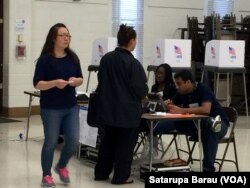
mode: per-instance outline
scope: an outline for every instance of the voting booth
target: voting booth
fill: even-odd
[[[156,69],[158,65],[165,63],[169,64],[172,68],[173,72],[177,72],[183,68],[192,70],[191,69],[191,40],[187,39],[158,39],[153,43],[152,52],[152,64],[148,65],[147,69],[148,73],[147,78],[149,81],[150,73],[151,72],[155,72]]]
[[[153,47],[153,52],[152,59],[153,65],[159,65],[163,63],[167,63],[168,64],[172,67],[181,67],[179,68],[191,67],[191,40],[185,39],[158,39],[154,42]]]
[[[108,37],[104,38],[98,38],[93,42],[92,53],[92,60],[91,64],[94,65],[99,65],[100,61],[100,60],[103,56],[105,54],[110,51],[112,51],[116,48],[117,44],[117,39],[113,37]]]
[[[103,38],[98,38],[93,42],[92,51],[92,56],[91,65],[88,66],[88,71],[89,71],[86,88],[86,92],[88,92],[89,83],[90,77],[91,72],[96,72],[99,70],[99,66],[101,58],[107,53],[107,52],[112,51],[117,47],[117,39],[113,37],[105,37]]]
[[[216,95],[217,99],[222,100],[226,100],[226,104],[222,104],[228,106],[229,106],[231,102],[232,94],[233,80],[233,74],[241,74],[243,79],[243,86],[245,101],[244,101],[246,109],[246,114],[248,117],[248,105],[246,85],[246,75],[245,77],[246,70],[244,66],[245,54],[245,41],[241,40],[211,40],[206,44],[205,53],[205,57],[204,68],[203,66],[201,81],[204,81],[204,74],[210,72],[214,74],[215,86],[214,94]],[[226,74],[227,76],[226,80],[224,80],[226,86],[220,85],[219,81],[223,82],[223,80],[220,80],[220,74]],[[225,95],[227,96],[222,96]]]
[[[245,46],[245,41],[237,40],[211,40],[206,44],[205,53],[205,65],[209,66],[222,67],[229,67],[227,68],[236,67],[244,67]]]

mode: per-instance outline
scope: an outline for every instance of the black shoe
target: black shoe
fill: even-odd
[[[109,179],[109,177],[104,177],[106,178],[102,177],[95,177],[94,180],[97,181],[104,181]]]
[[[134,180],[130,178],[124,182],[116,182],[112,180],[111,183],[114,184],[118,185],[127,184],[131,184],[135,181]]]

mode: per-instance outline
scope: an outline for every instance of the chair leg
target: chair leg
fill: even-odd
[[[217,164],[219,164],[219,172],[221,172],[222,168],[223,165],[225,161],[234,163],[236,167],[237,172],[239,172],[239,168],[238,161],[237,152],[236,145],[234,137],[233,140],[229,140],[226,147],[224,152],[223,155],[222,159],[216,159],[218,162],[218,160],[222,162]],[[229,145],[232,141],[233,142],[233,146],[234,152],[235,161],[227,159],[226,160],[226,156],[229,146]]]
[[[234,150],[235,159],[235,163],[237,171],[238,173],[239,171],[239,167],[237,154],[236,143],[234,138],[233,142]]]
[[[189,165],[190,162],[193,163],[193,159],[192,156],[194,149],[196,145],[196,141],[194,141],[192,148],[191,148],[187,162]]]
[[[140,147],[140,146],[145,144],[146,135],[143,133],[142,133],[139,135],[140,141],[137,141],[133,154],[134,155],[136,155]]]
[[[177,135],[176,135],[174,139],[176,151],[177,153],[177,158],[180,159],[179,148],[178,149],[178,144],[176,139]]]
[[[177,134],[173,134],[173,137],[166,149],[162,152],[162,157],[161,155],[160,159],[164,159],[163,158],[171,146],[174,141],[175,141]]]
[[[222,162],[217,164],[219,164],[219,170],[217,171],[221,172],[222,167],[224,163],[225,159],[228,149],[230,143],[230,139],[227,143],[226,147],[224,151],[222,159],[216,159],[221,161]]]
[[[157,149],[162,152],[164,151],[164,147],[162,137],[162,135],[159,135],[158,138],[159,139],[159,143],[158,143],[160,146],[161,147]]]
[[[190,146],[187,134],[186,137],[186,141],[188,149],[188,156],[189,156],[188,160],[191,160],[191,164],[192,162],[192,155]]]

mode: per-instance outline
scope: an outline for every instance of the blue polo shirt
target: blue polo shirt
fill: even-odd
[[[204,102],[211,102],[211,110],[209,116],[211,117],[215,117],[218,115],[220,115],[222,120],[223,120],[229,124],[228,119],[225,113],[225,112],[217,100],[211,89],[206,85],[202,83],[196,83],[195,86],[194,90],[190,93],[184,95],[179,93],[177,93],[173,99],[173,103],[178,106],[181,107],[185,108],[197,106],[202,106],[200,105]]]

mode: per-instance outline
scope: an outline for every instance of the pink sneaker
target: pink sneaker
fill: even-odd
[[[54,188],[55,186],[55,184],[52,177],[48,175],[44,177],[43,178],[41,183],[41,187],[46,188]]]
[[[55,167],[55,171],[58,175],[59,173],[60,179],[61,181],[66,184],[70,183],[69,173],[67,169],[65,168],[60,168],[57,166]]]

